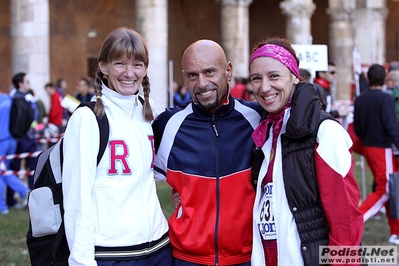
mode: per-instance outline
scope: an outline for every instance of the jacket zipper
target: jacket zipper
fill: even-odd
[[[219,136],[218,131],[216,125],[215,119],[215,115],[212,115],[212,127],[214,131],[216,137],[218,137]]]
[[[215,155],[216,153],[215,160],[215,171],[216,177],[215,175],[216,181],[216,211],[215,232],[215,236],[214,240],[215,248],[215,266],[219,265],[218,260],[219,253],[218,250],[218,236],[219,220],[220,200],[220,185],[219,172],[218,141],[218,135],[219,137],[218,131],[216,125],[216,118],[214,114],[212,116],[212,127],[214,131],[215,135],[215,143],[216,141],[215,150]]]

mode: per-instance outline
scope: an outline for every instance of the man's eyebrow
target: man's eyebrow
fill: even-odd
[[[185,71],[183,72],[187,75],[197,74],[197,72],[195,71]]]
[[[213,71],[217,70],[217,67],[211,67],[204,69],[204,72]]]

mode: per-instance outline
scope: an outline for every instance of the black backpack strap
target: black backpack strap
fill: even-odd
[[[99,119],[97,117],[97,120],[100,132],[100,146],[99,151],[97,157],[97,165],[98,165],[104,153],[108,143],[109,135],[109,123],[105,113],[103,117]]]
[[[57,252],[62,241],[65,236],[64,219],[64,215],[63,211],[64,209],[63,205],[63,201],[60,201],[61,215],[62,221],[59,229],[54,240],[54,241],[51,254],[52,254],[52,258],[55,258]],[[63,159],[63,138],[60,139],[60,144],[59,148],[61,152],[60,153],[60,159],[61,171],[62,173],[63,163],[62,165]],[[52,150],[51,148],[55,147],[55,145],[50,148]]]
[[[104,116],[99,119],[96,115],[96,119],[99,127],[100,136],[99,151],[97,157],[97,165],[98,165],[106,149],[109,137],[109,123],[106,114],[104,114]],[[65,237],[64,218],[62,213],[62,222],[58,231],[55,238],[52,250],[52,254],[53,258],[55,258],[58,248]],[[95,102],[82,102],[77,108],[81,107],[86,106],[90,108],[93,112],[95,116],[94,109]],[[63,142],[61,138],[61,144],[60,148],[62,152],[63,149]],[[61,151],[60,155],[63,156],[63,154]],[[63,210],[63,205],[62,208]]]
[[[104,112],[104,116],[101,118],[96,117],[97,122],[99,127],[100,137],[99,151],[97,157],[97,165],[98,165],[106,149],[109,137],[109,123],[106,115]],[[82,102],[78,107],[86,106],[89,107],[94,113],[94,106],[96,102]]]
[[[64,219],[63,214],[62,216],[62,221],[59,229],[56,235],[52,249],[52,251],[51,253],[53,258],[55,258],[57,251],[64,237],[65,237]]]
[[[146,101],[142,98],[143,97],[139,95],[137,96],[142,105],[144,105],[144,101]]]

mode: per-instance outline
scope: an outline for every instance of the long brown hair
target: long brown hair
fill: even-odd
[[[107,36],[103,43],[99,53],[98,60],[100,62],[108,63],[115,59],[119,58],[125,54],[126,54],[128,58],[134,58],[135,60],[142,61],[147,69],[149,64],[149,57],[146,43],[143,37],[138,32],[127,28],[123,27],[114,30]],[[95,92],[97,100],[94,110],[98,118],[104,117],[104,106],[101,99],[102,91],[102,83],[108,86],[107,77],[98,69],[95,74]],[[150,87],[150,83],[147,75],[143,78],[142,85],[144,94],[143,115],[147,121],[152,121],[154,118],[151,106],[149,101]]]

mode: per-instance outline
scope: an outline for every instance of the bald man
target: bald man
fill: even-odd
[[[180,196],[180,203],[169,220],[169,231],[174,259],[174,266],[213,265],[250,265],[252,245],[252,210],[255,193],[251,185],[251,166],[253,143],[251,136],[254,129],[259,123],[262,110],[258,104],[235,99],[229,94],[229,83],[232,79],[233,66],[226,58],[225,53],[220,45],[210,40],[199,40],[188,47],[183,53],[182,60],[184,83],[193,99],[187,106],[168,109],[159,115],[153,124],[156,154],[154,168],[156,177],[166,181]]]

